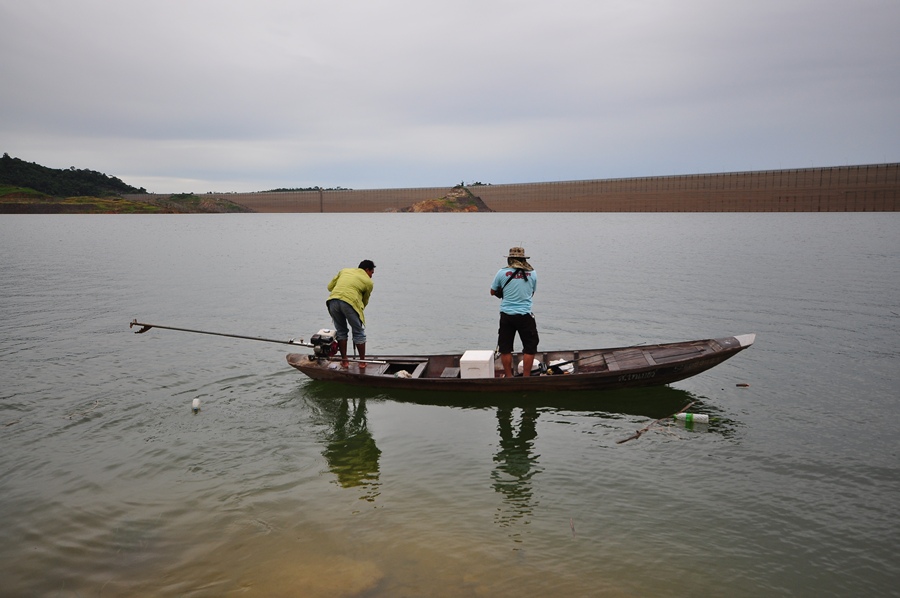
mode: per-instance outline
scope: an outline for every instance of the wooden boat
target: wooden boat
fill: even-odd
[[[732,337],[616,348],[539,352],[535,358],[543,365],[540,375],[505,377],[499,359],[487,359],[487,371],[474,371],[482,377],[472,377],[468,353],[418,356],[398,355],[369,357],[363,362],[352,359],[348,368],[341,367],[339,358],[297,353],[287,354],[287,361],[293,367],[313,379],[376,388],[440,391],[504,392],[517,391],[605,390],[665,385],[694,376],[719,364],[753,344],[756,334],[746,334]],[[513,366],[516,370],[522,355],[513,354]],[[476,357],[483,358],[486,352],[480,351]]]

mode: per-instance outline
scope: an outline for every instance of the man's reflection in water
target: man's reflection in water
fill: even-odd
[[[352,411],[348,399],[342,399],[340,403],[332,402],[333,407],[326,414],[331,421],[332,430],[327,438],[326,448],[323,454],[327,461],[330,469],[337,477],[338,482],[343,488],[358,487],[365,487],[365,493],[361,498],[372,502],[378,495],[379,479],[379,458],[381,452],[367,428],[365,399],[360,399],[358,403],[354,400]]]
[[[496,466],[492,474],[494,489],[504,495],[505,508],[501,509],[495,516],[495,521],[502,526],[509,526],[517,520],[529,516],[533,511],[532,498],[533,492],[530,479],[541,470],[537,466],[537,456],[532,454],[533,442],[537,435],[536,430],[537,410],[533,408],[522,408],[518,432],[513,425],[513,408],[498,407],[497,413],[500,442],[499,449],[494,458]]]

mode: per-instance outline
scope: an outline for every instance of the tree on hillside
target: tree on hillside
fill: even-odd
[[[147,193],[146,189],[132,187],[115,177],[111,177],[99,172],[86,169],[77,169],[73,166],[68,169],[53,169],[11,157],[5,152],[0,160],[0,184],[4,184],[29,188],[50,195],[60,197],[85,196],[105,197],[127,194],[142,194]]]

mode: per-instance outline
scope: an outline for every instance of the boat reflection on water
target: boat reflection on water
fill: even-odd
[[[339,485],[345,488],[361,487],[365,490],[361,498],[371,502],[379,495],[379,460],[381,452],[367,427],[366,399],[343,399],[338,400],[322,399],[313,399],[319,423],[326,425],[328,430],[324,437],[325,447],[323,454]]]
[[[503,495],[504,509],[495,513],[495,522],[502,527],[511,526],[515,521],[531,516],[533,509],[533,491],[531,481],[534,476],[541,471],[537,457],[533,450],[537,434],[536,425],[539,411],[532,406],[520,410],[518,425],[516,427],[514,409],[506,406],[497,408],[498,431],[500,438],[499,448],[494,456],[495,467],[491,474],[494,490]]]
[[[580,417],[621,420],[625,416],[636,416],[656,420],[671,416],[693,402],[692,411],[715,413],[716,409],[689,392],[665,386],[630,390],[576,393],[537,393],[533,395],[489,393],[426,393],[414,391],[381,391],[327,382],[309,381],[304,388],[306,399],[316,412],[319,423],[327,426],[324,455],[339,484],[344,488],[361,487],[365,489],[364,499],[374,501],[379,494],[379,459],[381,452],[367,428],[367,402],[391,401],[461,409],[495,410],[499,437],[491,477],[493,490],[502,495],[503,506],[495,515],[495,522],[502,527],[510,527],[517,523],[526,523],[534,508],[533,478],[543,471],[535,446],[538,418],[543,413],[559,414],[570,412]],[[714,431],[727,436],[734,427],[724,418],[718,418],[720,425],[697,427],[696,431]],[[629,433],[641,426],[627,429]],[[686,429],[682,421],[678,427]]]
[[[649,387],[623,390],[539,392],[529,394],[518,392],[504,393],[433,392],[373,389],[331,382],[308,380],[303,387],[306,395],[315,399],[345,399],[387,401],[468,409],[509,408],[532,408],[540,412],[574,411],[579,412],[588,412],[598,417],[616,418],[621,415],[641,416],[656,419],[675,413],[689,403],[694,402],[694,409],[704,406],[701,399],[692,393],[667,386]]]

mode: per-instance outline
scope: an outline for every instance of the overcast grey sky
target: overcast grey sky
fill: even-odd
[[[49,167],[94,169],[154,192],[254,191],[280,187],[384,188],[453,185],[460,182],[514,183],[900,162],[900,1],[896,0],[73,0],[0,0],[0,152]]]

